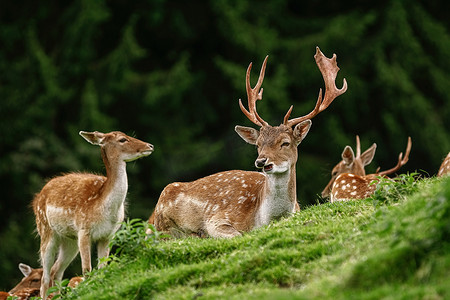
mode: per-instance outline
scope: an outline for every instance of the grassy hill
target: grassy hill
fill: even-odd
[[[450,179],[417,179],[410,175],[404,175],[394,182],[385,181],[380,184],[375,195],[371,198],[359,201],[311,206],[292,216],[238,238],[226,240],[186,238],[158,240],[154,236],[144,240],[144,224],[131,222],[115,237],[115,249],[121,253],[111,257],[108,267],[93,272],[90,277],[75,290],[63,297],[70,299],[318,299],[450,299]]]

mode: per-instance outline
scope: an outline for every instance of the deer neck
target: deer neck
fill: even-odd
[[[106,169],[107,178],[104,186],[103,195],[104,202],[103,206],[104,210],[113,212],[117,212],[124,203],[126,196],[128,187],[128,183],[126,171],[126,162],[116,156],[108,156],[103,148],[102,151],[102,155],[103,159]]]
[[[283,173],[265,174],[266,180],[262,196],[261,204],[256,215],[255,226],[258,227],[268,225],[272,219],[276,219],[294,212],[295,211],[296,193],[296,177],[295,164],[289,168],[289,170]]]

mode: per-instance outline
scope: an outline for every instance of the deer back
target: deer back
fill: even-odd
[[[349,173],[344,173],[339,175],[333,183],[332,188],[330,195],[330,202],[344,201],[354,199],[364,199],[370,196],[375,190],[378,179],[374,174],[369,175],[361,176]]]

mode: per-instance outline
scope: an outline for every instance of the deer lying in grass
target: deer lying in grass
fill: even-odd
[[[24,277],[15,287],[8,292],[0,292],[0,299],[6,299],[11,296],[18,300],[25,300],[33,298],[31,297],[36,297],[40,295],[41,278],[42,278],[43,269],[39,268],[35,269],[26,264],[20,263],[19,266],[19,270],[23,273]],[[81,277],[74,277],[69,280],[68,287],[74,288],[84,279]]]
[[[22,273],[24,277],[22,279],[18,284],[9,291],[10,294],[15,295],[22,291],[26,290],[27,291],[40,290],[41,286],[41,282],[43,269],[41,268],[35,269],[26,264],[20,263],[19,265],[19,269]],[[77,277],[72,277],[67,285],[69,287],[74,288],[84,280],[84,278],[79,276],[75,276]],[[37,296],[40,295],[38,291]]]
[[[41,280],[42,274],[43,273],[42,268],[35,269],[23,263],[19,263],[19,269],[22,273],[24,276],[20,283],[17,284],[14,288],[9,291],[9,293],[13,294],[20,290],[21,290],[25,288],[35,288],[39,289],[41,284]]]
[[[203,237],[231,238],[245,232],[268,224],[272,220],[288,215],[300,209],[296,198],[296,164],[298,155],[297,147],[307,134],[311,125],[311,119],[328,107],[334,99],[348,90],[345,78],[342,89],[338,89],[335,84],[338,68],[335,55],[328,60],[318,48],[314,57],[325,81],[325,94],[323,99],[321,89],[314,110],[305,116],[289,120],[292,108],[288,110],[281,125],[272,127],[257,114],[256,101],[262,99],[262,84],[268,57],[264,60],[256,87],[251,88],[250,81],[251,62],[246,72],[246,86],[249,110],[245,109],[240,99],[239,104],[242,111],[252,122],[260,127],[259,131],[253,128],[236,126],[235,130],[248,144],[257,145],[258,155],[254,165],[263,172],[253,172],[237,170],[222,172],[205,177],[192,182],[184,183],[179,182],[168,185],[161,194],[150,221],[154,219],[155,229],[177,236],[186,236],[191,235]]]
[[[152,145],[129,136],[121,132],[114,132],[106,133],[81,131],[80,135],[90,143],[101,147],[101,152],[106,169],[107,177],[85,173],[72,173],[51,179],[35,197],[32,204],[36,219],[37,230],[41,238],[40,255],[43,271],[40,294],[45,299],[46,293],[50,285],[54,280],[61,281],[64,271],[79,251],[81,257],[83,274],[91,270],[91,243],[96,242],[97,246],[98,257],[102,258],[109,254],[108,243],[124,218],[124,204],[128,186],[126,171],[126,163],[151,154],[153,150]]]
[[[450,151],[443,161],[441,165],[437,174],[438,178],[439,177],[445,176],[450,174]]]
[[[409,136],[404,159],[403,153],[399,153],[398,164],[393,168],[385,171],[379,172],[379,167],[374,174],[366,175],[364,167],[370,163],[374,156],[376,148],[375,143],[361,155],[359,136],[356,136],[356,157],[350,146],[346,146],[342,154],[342,161],[335,166],[332,171],[332,177],[330,181],[322,192],[322,198],[330,197],[331,202],[348,200],[353,199],[361,199],[369,197],[375,190],[376,186],[375,182],[378,181],[378,177],[382,176],[386,176],[395,172],[407,163],[412,144]]]

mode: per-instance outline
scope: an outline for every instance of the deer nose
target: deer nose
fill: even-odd
[[[152,144],[148,143],[147,145],[150,150],[153,151],[154,150],[154,146]]]
[[[261,159],[257,159],[255,162],[255,166],[258,168],[263,168],[265,165],[268,159],[266,158],[259,158]]]

